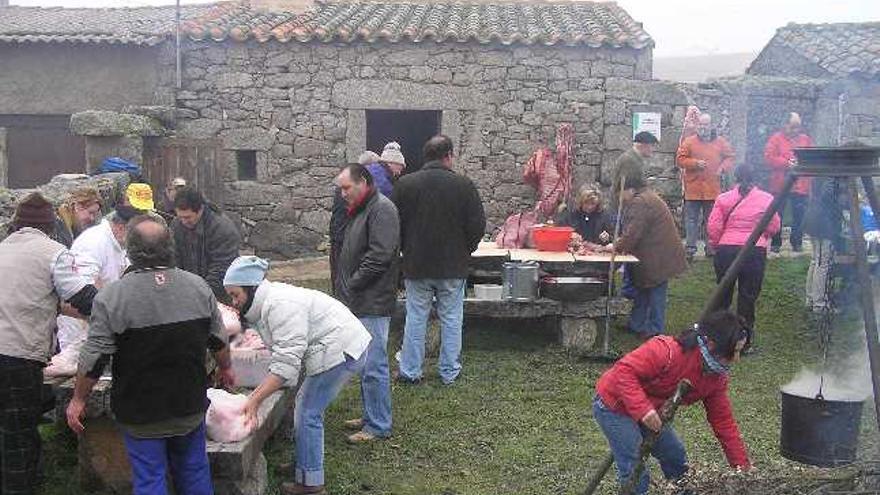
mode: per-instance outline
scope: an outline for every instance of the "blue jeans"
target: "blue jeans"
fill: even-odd
[[[649,288],[636,288],[635,296],[632,311],[630,316],[629,325],[630,330],[645,336],[651,336],[661,334],[665,331],[667,294],[668,282],[665,282],[657,286]]]
[[[705,229],[708,222],[708,218],[714,205],[714,200],[686,200],[684,207],[685,217],[686,249],[688,254],[692,255],[696,253],[698,240],[706,240]],[[709,251],[708,243],[705,250]]]
[[[132,470],[134,495],[164,495],[168,493],[166,482],[169,469],[176,493],[180,495],[213,495],[213,487],[206,447],[206,436],[205,422],[187,435],[153,439],[136,438],[123,431],[123,436]]]
[[[387,347],[389,329],[391,317],[384,317],[365,316],[358,318],[371,335],[372,339],[366,352],[367,356],[364,368],[361,372],[361,393],[363,405],[363,430],[378,437],[387,437],[391,435],[392,423],[392,415],[390,381]]]
[[[423,364],[425,349],[425,337],[428,321],[433,304],[433,298],[436,297],[437,311],[441,325],[441,348],[438,369],[442,381],[446,384],[454,382],[461,370],[460,358],[462,342],[463,304],[466,285],[466,279],[405,279],[406,297],[406,320],[400,367],[400,374],[409,379],[421,379],[423,372]]]
[[[636,421],[628,416],[609,410],[597,395],[593,403],[593,414],[607,440],[616,465],[618,483],[623,484],[629,480],[639,460],[641,443],[646,433]],[[666,479],[675,480],[683,476],[688,470],[686,453],[684,447],[673,429],[664,425],[651,453],[659,462]],[[647,464],[642,472],[636,491],[639,495],[647,493],[650,479]]]
[[[295,481],[306,486],[324,485],[324,471],[323,467],[324,451],[324,427],[323,423],[324,411],[337,396],[345,384],[355,375],[360,373],[365,365],[367,352],[356,360],[346,355],[346,361],[324,372],[305,378],[296,398],[294,429]]]

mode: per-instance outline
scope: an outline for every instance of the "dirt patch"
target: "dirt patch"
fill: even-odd
[[[269,279],[274,281],[290,283],[296,282],[320,280],[329,280],[330,276],[329,257],[314,257],[283,261],[274,261],[270,263]]]

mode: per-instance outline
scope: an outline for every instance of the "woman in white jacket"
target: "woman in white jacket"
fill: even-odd
[[[269,262],[254,256],[241,256],[232,263],[225,276],[224,285],[235,306],[260,335],[272,355],[268,376],[249,397],[244,413],[249,422],[254,421],[261,402],[281,387],[295,387],[303,370],[306,375],[296,399],[294,431],[295,440],[294,467],[295,483],[282,483],[281,492],[286,495],[315,494],[324,493],[323,449],[323,412],[352,376],[358,374],[364,365],[370,335],[357,318],[339,301],[321,292],[265,280]]]

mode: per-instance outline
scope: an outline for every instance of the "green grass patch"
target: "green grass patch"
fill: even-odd
[[[511,327],[466,327],[464,340],[463,373],[457,384],[446,388],[436,376],[436,361],[427,361],[426,382],[419,386],[393,386],[394,436],[390,440],[355,446],[346,445],[342,421],[360,416],[359,388],[353,383],[326,412],[325,428],[327,485],[333,495],[572,494],[581,492],[590,473],[608,451],[605,440],[592,418],[590,408],[595,382],[607,365],[569,356],[542,329],[525,323]],[[761,353],[738,364],[732,374],[731,397],[751,457],[760,469],[777,472],[791,465],[778,454],[780,412],[778,390],[806,364],[815,363],[820,352],[802,301],[807,259],[774,259],[770,261],[758,309],[757,336]],[[669,296],[668,327],[677,331],[692,324],[714,286],[714,274],[708,262],[697,262],[687,275],[672,283]],[[692,463],[726,466],[722,451],[705,420],[702,406],[683,409],[675,426],[686,445]],[[75,462],[74,445],[67,435],[48,429],[45,447],[54,470],[44,494],[76,493],[71,482]],[[290,461],[292,445],[287,432],[279,432],[265,450],[271,466]],[[613,334],[615,348],[626,352],[638,343],[623,331],[618,321]],[[874,438],[872,408],[867,404],[865,426]],[[614,493],[613,472],[602,486],[602,493]],[[276,493],[280,479],[273,473],[269,493]]]

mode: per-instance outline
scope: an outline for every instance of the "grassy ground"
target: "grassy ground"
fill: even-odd
[[[326,481],[333,494],[412,494],[573,494],[581,491],[590,472],[607,452],[607,445],[591,416],[590,403],[595,382],[606,365],[568,356],[544,331],[524,325],[512,328],[466,328],[462,378],[452,387],[444,387],[436,376],[433,360],[428,363],[427,382],[417,387],[393,385],[395,436],[387,441],[361,446],[347,446],[341,422],[360,415],[359,389],[354,385],[347,388],[326,414]],[[807,260],[780,260],[770,262],[757,317],[760,354],[739,364],[733,372],[731,397],[752,458],[760,469],[770,472],[785,471],[791,466],[778,455],[779,416],[778,391],[804,364],[814,362],[819,352],[801,303]],[[691,324],[715,283],[710,264],[699,261],[687,276],[672,284],[669,305],[669,329],[681,329]],[[709,465],[724,465],[723,455],[709,428],[700,406],[683,410],[676,423],[693,463]],[[48,461],[51,472],[45,493],[76,493],[71,482],[75,458],[71,437],[50,427],[46,429]],[[290,459],[290,441],[278,434],[266,449],[271,466]],[[634,339],[615,329],[615,345],[625,351],[637,345]],[[865,427],[872,430],[868,438],[875,438],[870,407],[866,407]],[[601,491],[612,494],[612,476],[608,476]],[[278,478],[273,475],[271,493],[277,493]]]

